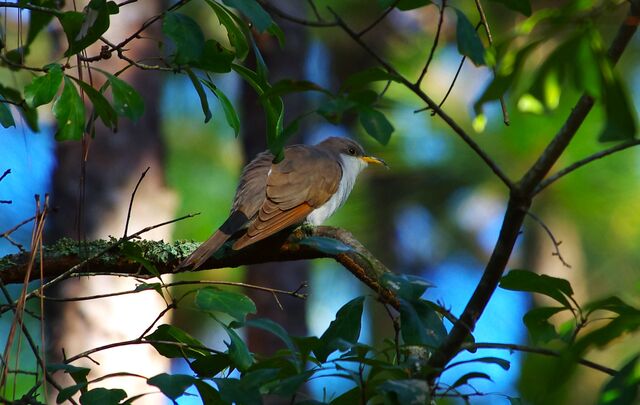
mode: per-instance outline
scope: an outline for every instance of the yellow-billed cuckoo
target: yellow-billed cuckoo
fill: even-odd
[[[273,163],[273,155],[268,152],[262,152],[244,168],[240,180],[229,217],[213,235],[181,263],[180,267],[198,268],[226,242],[232,235],[239,234],[239,238],[232,244],[232,249],[239,250],[274,234],[290,226],[306,222],[315,225],[319,225],[336,211],[346,200],[353,187],[358,174],[370,163],[386,165],[384,161],[378,158],[366,155],[362,147],[355,141],[345,138],[331,137],[314,146],[302,145],[295,145],[284,148],[284,159],[277,163]]]

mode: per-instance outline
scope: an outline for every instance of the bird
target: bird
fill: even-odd
[[[345,203],[360,172],[370,164],[382,165],[388,167],[385,161],[379,158],[367,155],[361,145],[352,139],[344,137],[330,137],[315,145],[292,145],[284,148],[284,158],[278,162],[274,162],[274,155],[267,151],[260,153],[243,169],[233,202],[229,217],[210,238],[203,243],[179,265],[179,268],[191,267],[193,271],[200,267],[210,257],[232,236],[238,236],[231,248],[235,250],[240,250],[294,225],[308,224],[316,226],[320,225]]]

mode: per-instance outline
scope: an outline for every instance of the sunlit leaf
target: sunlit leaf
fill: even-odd
[[[220,312],[231,316],[240,322],[244,322],[245,318],[247,314],[256,312],[256,307],[254,302],[244,294],[232,291],[224,290],[214,287],[206,287],[198,290],[196,294],[194,303],[197,308],[203,311],[210,312]]]
[[[457,9],[455,9],[457,16],[457,21],[456,36],[458,49],[459,53],[469,58],[476,66],[485,64],[484,51],[485,53],[484,47],[474,27],[463,12]]]
[[[640,390],[640,355],[636,355],[626,364],[616,374],[603,388],[598,401],[598,405],[625,405],[639,402],[640,398],[639,392]]]
[[[162,373],[148,379],[147,384],[158,387],[163,394],[164,394],[169,398],[173,400],[183,395],[187,388],[189,388],[197,380],[193,377],[188,375],[180,374],[168,375],[170,374]]]
[[[394,129],[393,125],[391,124],[383,113],[373,108],[363,105],[358,108],[360,122],[366,132],[383,145],[386,145],[389,141]]]
[[[190,17],[184,14],[176,12],[169,12],[164,15],[162,25],[162,32],[173,41],[175,45],[175,53],[173,58],[176,64],[181,65],[199,61],[203,54],[205,42],[203,33],[197,22]]]
[[[49,66],[46,74],[34,78],[31,83],[26,86],[24,91],[25,95],[25,101],[30,107],[34,108],[52,101],[58,90],[62,82],[63,78],[62,67],[58,64],[53,64]]]
[[[68,11],[58,16],[68,41],[69,47],[64,55],[67,57],[76,54],[95,42],[108,30],[110,23],[110,13],[114,12],[113,6],[109,4],[104,0],[94,0],[89,2],[82,12]]]
[[[212,8],[218,18],[220,24],[224,26],[227,32],[230,44],[234,47],[237,59],[243,60],[247,56],[249,48],[249,43],[243,31],[236,23],[233,14],[222,5],[212,0],[206,0],[207,4]]]
[[[64,88],[62,93],[55,101],[52,108],[52,112],[57,122],[57,131],[55,136],[58,141],[73,140],[80,140],[83,134],[85,114],[85,107],[71,79],[65,76],[64,83]]]

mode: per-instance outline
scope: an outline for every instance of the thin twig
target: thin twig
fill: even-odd
[[[6,169],[4,173],[1,175],[0,176],[0,181],[2,181],[7,175],[11,173],[11,169]],[[3,102],[6,102],[4,99]]]
[[[446,6],[446,0],[442,0],[442,3],[440,7],[439,18],[436,32],[432,46],[427,60],[416,82],[418,86],[420,85],[427,72],[436,50],[439,40],[441,32],[444,19],[444,13]]]
[[[489,43],[489,47],[493,45],[493,39],[489,25],[483,8],[480,0],[475,0],[476,7],[480,16],[482,25],[484,26],[487,37]],[[506,126],[510,125],[510,121],[508,112],[503,94],[499,98],[501,106],[503,117],[503,121]],[[492,69],[494,76],[496,76],[496,70],[495,65]]]
[[[505,350],[525,352],[539,354],[549,356],[558,357],[563,356],[561,352],[549,349],[533,347],[515,344],[493,343],[488,343],[483,342],[479,343],[470,344],[469,348],[482,349],[500,349]],[[577,363],[612,376],[616,375],[618,373],[616,370],[585,359],[578,359]]]
[[[375,52],[350,28],[332,8],[328,9],[334,16],[339,27],[373,58],[390,73],[397,77],[398,81],[408,88],[429,106],[454,131],[487,165],[494,173],[510,190],[514,187],[512,182],[497,164],[471,137],[456,121],[447,114],[417,85],[398,73],[393,66]]]
[[[127,237],[128,230],[131,214],[133,203],[138,189],[142,181],[150,169],[149,165],[142,173],[139,178],[131,195],[131,196],[127,212],[127,214],[123,238]]]
[[[558,241],[550,229],[539,217],[532,213],[533,212],[528,211],[527,214],[537,223],[538,223],[547,234],[551,240],[554,246],[555,252],[552,253],[553,256],[557,256],[558,258],[565,267],[569,268],[573,267],[567,262],[566,262],[561,253],[559,247],[562,243],[562,241]]]
[[[372,22],[365,28],[358,32],[357,36],[361,37],[378,25],[381,21],[385,19],[388,14],[394,9],[399,2],[401,0],[394,0],[392,4],[390,4],[382,14]]]
[[[632,139],[596,153],[580,160],[568,166],[543,180],[535,190],[535,195],[541,191],[556,181],[570,173],[592,162],[615,153],[640,144],[640,139]]]

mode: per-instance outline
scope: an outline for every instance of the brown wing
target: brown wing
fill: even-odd
[[[247,231],[234,245],[233,249],[239,249],[263,239],[289,226],[301,223],[315,209],[323,205],[337,191],[342,174],[342,170],[338,162],[324,151],[297,144],[285,150],[285,159],[279,163],[271,166],[266,183],[266,198],[260,208],[257,216],[251,223]]]

